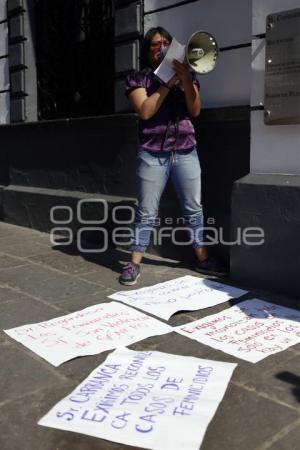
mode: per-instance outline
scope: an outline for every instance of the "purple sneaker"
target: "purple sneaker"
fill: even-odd
[[[139,279],[140,273],[140,266],[137,264],[130,262],[128,264],[123,267],[122,273],[119,278],[119,282],[124,285],[128,285],[128,286],[136,284],[138,277]]]

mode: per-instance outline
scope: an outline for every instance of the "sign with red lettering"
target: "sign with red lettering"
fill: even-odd
[[[236,364],[227,363],[158,352],[139,352],[120,347],[109,355],[105,361],[98,367],[72,392],[57,404],[39,421],[40,425],[84,434],[128,445],[157,450],[198,450],[208,425],[212,419],[224,395]]]
[[[284,307],[258,299],[252,299],[242,302],[237,305],[218,313],[173,329],[178,333],[214,348],[250,362],[255,363],[270,355],[281,351],[300,342],[300,312],[296,310]]]
[[[237,297],[244,295],[247,291],[214,281],[193,276],[188,275],[151,286],[135,290],[120,291],[109,296],[109,298],[120,301],[131,306],[136,307],[147,312],[163,319],[167,320],[175,313],[179,311],[191,311],[211,307]]]
[[[76,357],[97,354],[121,346],[125,346],[144,339],[150,336],[165,334],[172,331],[171,327],[151,317],[122,304],[115,302],[94,305],[73,313],[47,321],[19,327],[4,331],[11,337],[24,345],[55,366],[58,366],[64,362]]]

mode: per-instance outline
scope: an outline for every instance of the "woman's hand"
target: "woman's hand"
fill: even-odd
[[[168,88],[172,88],[174,86],[178,83],[179,79],[177,75],[178,74],[174,74],[170,80],[166,83],[166,85]]]
[[[192,83],[192,75],[189,68],[187,64],[181,63],[178,60],[174,59],[173,62],[173,67],[176,73],[175,74],[180,81],[184,84],[188,83]]]

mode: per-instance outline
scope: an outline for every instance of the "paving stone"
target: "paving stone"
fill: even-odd
[[[8,237],[12,237],[29,236],[36,236],[45,235],[45,234],[33,229],[25,227],[21,227],[16,225],[11,224],[0,221],[0,239],[4,237],[6,238]]]
[[[253,377],[246,383],[249,387],[254,389],[258,392],[265,394],[270,398],[289,404],[300,411],[300,355],[291,357],[288,361],[278,358],[277,364],[271,370],[267,371],[262,370]],[[283,356],[285,352],[282,352]]]
[[[112,248],[109,252],[99,255],[98,260],[98,268],[93,272],[83,275],[84,279],[95,282],[117,291],[123,290],[136,289],[172,279],[183,275],[176,272],[178,264],[168,260],[166,261],[154,259],[151,259],[151,256],[147,255],[143,258],[143,262],[141,265],[141,275],[136,285],[127,287],[122,285],[118,282],[119,277],[122,270],[122,266],[130,260],[130,254]],[[170,270],[174,270],[171,275]]]
[[[1,335],[0,345],[1,347],[6,346],[12,345],[11,344],[11,340],[10,342],[8,335],[7,338],[3,332]]]
[[[88,356],[78,357],[64,363],[56,368],[57,373],[72,380],[77,380],[78,384],[84,380],[95,368],[103,362],[111,351],[106,351],[99,354]]]
[[[290,308],[300,310],[300,305],[299,298],[294,297],[273,292],[271,293],[264,290],[263,290],[256,289],[252,291],[253,297],[259,298],[266,301]]]
[[[118,280],[120,275],[121,269],[120,265],[120,270],[116,272],[106,267],[99,267],[98,271],[86,274],[80,277],[85,280],[94,282],[111,289],[113,292],[123,291],[142,288],[143,287],[149,286],[169,280],[170,278],[162,273],[148,272],[143,272],[140,277],[137,284],[133,286],[125,286],[120,284]]]
[[[300,354],[300,344],[297,344],[293,346],[291,348],[290,346],[290,351],[294,352],[296,354]]]
[[[90,272],[96,272],[100,268],[102,271],[101,261],[95,256],[87,256],[83,254],[77,254],[67,253],[60,251],[56,248],[57,249],[52,249],[49,253],[27,258],[34,263],[38,263],[44,266],[56,269],[69,274],[78,275],[84,274]]]
[[[6,302],[12,300],[14,300],[21,297],[23,298],[25,296],[18,292],[17,292],[13,289],[2,285],[2,287],[0,284],[0,303]]]
[[[106,450],[134,450],[138,448],[119,444],[81,434],[59,430],[38,425],[37,422],[59,401],[67,395],[76,387],[78,383],[58,382],[55,387],[46,388],[27,396],[21,400],[14,401],[0,408],[0,421],[1,425],[0,442],[0,448],[4,450]]]
[[[254,385],[266,376],[266,373],[271,373],[277,370],[278,365],[289,365],[290,361],[294,358],[295,354],[288,349],[284,350],[284,351],[271,355],[260,361],[256,363],[249,362],[236,358],[236,360],[238,363],[238,368],[235,372],[234,380],[246,386],[252,386]]]
[[[35,239],[18,239],[14,238],[13,240],[5,238],[0,239],[0,248],[1,252],[8,254],[8,255],[22,257],[24,258],[48,252],[50,247],[51,246],[45,243],[39,242]]]
[[[291,422],[297,419],[298,413],[287,407],[278,404],[270,400],[265,399],[241,388],[234,386],[230,383],[223,399],[206,433],[201,450],[236,450],[244,449],[251,450],[259,449],[260,445]]]
[[[174,354],[177,354],[187,356],[193,356],[206,359],[210,359],[220,361],[238,363],[238,359],[234,357],[204,345],[194,340],[188,338],[182,335],[173,332],[169,334],[153,337],[134,345],[137,347],[140,345],[139,344],[144,346],[146,351],[149,346],[154,348],[158,351]]]
[[[0,381],[0,405],[4,402],[15,400],[25,394],[47,386],[52,386],[54,391],[57,382],[61,381],[62,377],[55,373],[55,371],[47,362],[42,360],[27,349],[21,348],[21,344],[12,345],[6,346],[1,346],[0,359],[1,374]]]
[[[127,286],[121,285],[118,281],[122,268],[122,263],[114,263],[113,269],[111,269],[111,263],[108,262],[108,267],[104,262],[102,266],[99,264],[98,270],[90,273],[85,274],[81,277],[86,280],[96,282],[110,288],[116,292],[122,290],[138,289],[174,279],[189,274],[195,276],[199,275],[192,271],[185,270],[185,272],[180,268],[167,266],[167,267],[154,266],[151,264],[141,264],[141,274],[136,285],[132,286]]]
[[[268,450],[295,450],[299,448],[300,436],[300,423],[296,428],[291,431],[268,448]]]
[[[130,254],[116,250],[97,255],[81,254],[69,248],[57,247],[53,250],[48,235],[31,230],[0,223],[0,252],[7,254],[5,259],[0,257],[0,328],[10,328],[30,322],[34,323],[81,309],[92,304],[112,301],[106,297],[114,291],[139,288],[189,274],[198,275],[190,269],[174,262],[146,256],[142,266],[142,273],[138,285],[126,288],[117,283],[122,263],[129,260]],[[170,334],[150,337],[129,347],[136,350],[154,350],[181,355],[189,355],[207,359],[238,363],[225,396],[207,431],[202,450],[258,450],[268,448],[272,450],[293,450],[299,447],[299,427],[271,445],[274,435],[294,423],[300,416],[298,408],[299,404],[300,344],[285,351],[268,357],[256,364],[249,363],[172,332]],[[74,359],[55,368],[32,352],[1,333],[0,342],[0,420],[1,424],[0,443],[1,450],[129,450],[134,448],[78,434],[38,426],[37,421],[57,402],[70,392],[96,367],[104,360],[109,352]],[[194,312],[178,312],[167,322],[173,326],[184,324],[221,311],[244,299],[256,297],[295,308],[295,299],[255,290],[242,298]],[[27,265],[22,267],[17,264],[17,257],[23,258]],[[230,279],[221,280],[231,285]]]
[[[238,364],[233,374],[233,381],[251,388],[259,390],[259,386],[261,386],[261,392],[264,392],[262,386],[264,386],[263,380],[270,374],[277,372],[279,366],[285,367],[289,367],[290,363],[295,360],[295,354],[288,350],[270,356],[255,364],[243,360],[183,336],[173,332],[170,339],[170,335],[159,336],[151,338],[152,341],[145,342],[145,346],[155,346],[155,350],[177,354],[196,356],[200,358],[216,360],[217,361],[230,362]],[[283,402],[283,398],[289,398],[286,391],[282,397],[273,395],[273,397]],[[270,380],[268,385],[273,386],[273,381]],[[298,362],[300,358],[296,357]]]
[[[38,266],[33,265],[19,267],[5,270],[5,275],[0,270],[0,283],[4,283],[19,290],[47,301],[48,302],[64,308],[69,311],[81,309],[90,305],[107,301],[106,296],[106,292],[103,288],[68,275],[61,274],[51,269]]]
[[[15,267],[20,266],[26,264],[26,261],[25,261],[21,259],[9,256],[2,253],[0,253],[0,270],[12,267]]]
[[[62,311],[59,311],[37,301],[37,300],[24,296],[16,296],[16,298],[5,302],[0,302],[0,342],[7,339],[7,335],[1,330],[13,328],[24,325],[49,320],[58,316],[66,314]]]
[[[75,312],[90,306],[102,303],[107,303],[112,301],[106,297],[111,293],[111,291],[107,291],[103,288],[97,289],[93,294],[92,290],[90,294],[86,294],[84,287],[80,283],[80,288],[82,292],[80,295],[80,293],[72,299],[72,295],[68,298],[64,299],[56,304],[58,307],[66,309],[68,313]],[[75,290],[76,292],[76,285]]]

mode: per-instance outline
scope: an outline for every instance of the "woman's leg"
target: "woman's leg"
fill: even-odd
[[[187,154],[177,152],[173,160],[171,168],[171,176],[173,184],[178,196],[183,216],[185,221],[185,225],[190,234],[192,243],[197,259],[200,261],[207,259],[208,255],[207,250],[203,244],[203,212],[201,202],[201,170],[196,148],[193,151]]]
[[[169,169],[170,155],[159,157],[151,154],[144,150],[140,150],[138,157],[137,177],[138,183],[138,206],[136,211],[134,227],[134,241],[132,245],[132,256],[136,262],[141,260],[141,256],[146,250],[149,244],[151,235],[157,216],[161,196],[166,184],[169,174]]]
[[[144,150],[140,150],[138,157],[137,177],[138,183],[138,205],[135,216],[134,231],[134,239],[131,248],[132,252],[131,259],[131,264],[124,267],[123,272],[119,280],[122,284],[131,285],[136,283],[136,280],[139,275],[139,265],[150,241],[151,233],[153,229],[157,215],[160,199],[169,175],[170,155],[160,157],[154,156]]]

